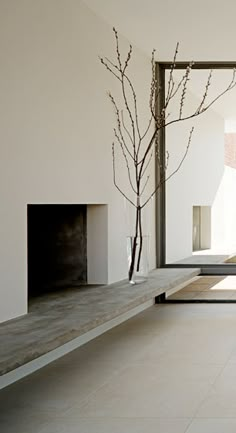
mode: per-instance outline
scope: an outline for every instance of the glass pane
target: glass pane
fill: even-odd
[[[166,146],[169,156],[166,178],[170,177],[166,184],[166,264],[211,264],[236,263],[236,134],[236,88],[227,93],[207,110],[197,117],[190,117],[199,109],[206,87],[209,71],[205,70],[193,70],[191,79],[187,85],[187,91],[183,102],[181,89],[172,99],[169,105],[167,123],[173,120],[190,116],[189,120],[175,122],[166,127]],[[214,70],[207,97],[203,106],[207,106],[214,98],[228,86],[232,78],[232,70]],[[185,71],[175,70],[174,84],[176,88]],[[169,71],[166,71],[166,95],[168,94],[169,78]],[[190,145],[187,151],[190,130],[194,125],[194,129]]]

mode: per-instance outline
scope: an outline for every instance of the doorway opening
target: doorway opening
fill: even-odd
[[[193,206],[193,211],[192,234],[192,251],[196,253],[203,250],[210,250],[211,246],[211,206]]]

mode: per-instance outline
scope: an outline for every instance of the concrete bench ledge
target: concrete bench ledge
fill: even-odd
[[[30,306],[29,313],[25,316],[0,324],[0,388],[13,381],[8,374],[47,354],[49,356],[41,366],[50,362],[50,354],[69,343],[68,348],[61,353],[57,353],[51,360],[55,359],[95,337],[137,313],[154,302],[155,297],[174,288],[188,281],[200,273],[200,269],[159,269],[151,272],[148,279],[142,284],[132,285],[125,281],[119,282],[112,285],[75,288],[46,295],[33,300]],[[31,371],[36,371],[36,367]],[[6,381],[2,380],[6,376]]]

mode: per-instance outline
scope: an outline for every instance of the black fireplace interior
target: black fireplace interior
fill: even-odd
[[[40,205],[36,205],[28,205],[28,296],[30,297],[56,290],[86,284],[87,280],[87,205],[61,204],[50,205],[46,204]]]

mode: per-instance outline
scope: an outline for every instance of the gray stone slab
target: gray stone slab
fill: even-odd
[[[66,343],[140,305],[160,294],[169,290],[187,281],[200,273],[200,269],[159,269],[150,273],[148,279],[143,284],[131,285],[126,281],[104,286],[83,287],[78,289],[73,288],[36,298],[30,304],[29,313],[25,316],[0,324],[0,376],[5,374],[57,348]]]

